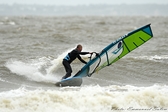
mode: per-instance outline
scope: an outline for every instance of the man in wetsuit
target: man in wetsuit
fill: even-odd
[[[86,64],[87,64],[87,62],[83,60],[80,56],[81,55],[92,54],[92,52],[81,52],[82,50],[82,45],[77,45],[76,49],[72,50],[71,52],[67,54],[63,60],[63,62],[62,62],[66,71],[66,75],[61,78],[64,79],[65,79],[71,76],[72,70],[71,65],[70,67],[71,62],[75,60],[77,58],[82,62]]]

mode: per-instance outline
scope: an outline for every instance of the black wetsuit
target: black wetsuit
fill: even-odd
[[[86,64],[87,62],[83,60],[80,56],[81,55],[85,55],[90,53],[88,52],[81,52],[76,49],[72,50],[70,53],[69,52],[66,56],[63,60],[63,62],[62,62],[66,71],[66,75],[62,77],[64,78],[61,79],[66,79],[66,78],[71,76],[72,70],[71,65],[70,67],[71,62],[75,60],[77,58],[82,62]]]

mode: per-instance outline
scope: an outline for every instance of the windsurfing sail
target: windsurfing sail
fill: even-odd
[[[117,61],[124,56],[130,52],[143,44],[153,37],[152,28],[151,30],[150,24],[148,24],[125,35],[116,40],[106,47],[98,54],[85,65],[74,77],[78,77],[82,78],[83,77],[90,76],[97,71],[101,70],[103,68],[112,64]]]

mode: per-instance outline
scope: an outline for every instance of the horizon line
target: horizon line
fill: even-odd
[[[0,5],[11,5],[9,6],[16,5],[35,5],[48,6],[84,6],[97,5],[168,5],[168,3],[164,4],[152,3],[144,3],[138,4],[140,3],[135,4],[137,3],[130,4],[126,3],[116,4],[106,4],[108,3],[101,4],[103,3],[97,4],[73,4],[75,5],[62,4],[56,5],[58,4],[39,4],[33,3],[35,4],[30,4],[16,3],[9,4],[7,3],[0,3]]]

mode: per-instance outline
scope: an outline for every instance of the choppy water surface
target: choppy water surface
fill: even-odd
[[[139,16],[129,17],[84,16],[47,17],[30,16],[6,17],[0,17],[0,52],[1,56],[0,61],[0,112],[19,112],[23,110],[27,112],[66,111],[78,112],[95,111],[111,112],[112,111],[136,111],[141,109],[141,111],[149,111],[149,109],[153,111],[168,111],[168,74],[167,70],[168,64],[168,41],[167,37],[168,33],[168,17],[147,17]],[[146,43],[117,62],[110,66],[103,69],[89,78],[84,78],[84,84],[80,87],[73,87],[59,88],[55,87],[54,83],[59,80],[65,73],[62,63],[62,59],[71,49],[75,48],[77,44],[83,44],[83,51],[94,51],[99,52],[106,46],[120,37],[131,31],[136,29],[150,23],[151,23],[154,37]],[[77,60],[72,65],[74,74],[84,65]],[[84,57],[87,62],[87,56]]]

